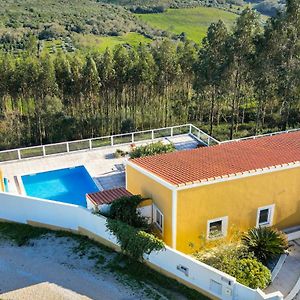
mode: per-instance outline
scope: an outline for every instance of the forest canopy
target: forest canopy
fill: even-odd
[[[268,20],[263,28],[256,12],[248,8],[241,13],[232,31],[221,21],[211,24],[201,47],[189,41],[181,42],[165,39],[151,45],[140,45],[136,48],[132,47],[118,46],[112,50],[108,49],[103,53],[96,52],[84,53],[77,51],[71,54],[59,52],[55,55],[40,54],[35,38],[21,53],[0,52],[0,145],[1,149],[97,136],[120,132],[124,120],[129,120],[135,129],[143,129],[192,122],[206,129],[212,134],[224,139],[299,126],[300,118],[300,3],[296,0],[288,0],[286,12]]]

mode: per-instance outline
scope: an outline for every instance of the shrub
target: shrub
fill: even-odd
[[[129,118],[124,120],[121,123],[121,133],[127,133],[131,132],[135,130],[135,125],[133,120]]]
[[[130,157],[132,158],[136,158],[149,156],[159,154],[165,153],[169,153],[175,151],[175,148],[173,144],[168,144],[166,145],[161,142],[155,142],[157,143],[153,143],[143,146],[136,147],[135,149],[130,152]]]
[[[260,261],[265,264],[271,259],[272,259],[278,255],[282,254],[288,247],[288,242],[286,236],[281,232],[275,229],[268,227],[261,227],[257,228],[250,229],[247,233],[242,236],[242,241],[245,246],[248,247],[249,251],[254,253],[255,257]]]
[[[139,229],[133,227],[118,220],[107,219],[107,227],[109,231],[115,235],[120,245],[123,252],[130,257],[136,260],[143,260],[143,255],[145,254],[149,255],[153,251],[159,251],[164,249],[164,245],[163,241],[157,238],[153,235]]]
[[[238,282],[247,286],[251,288],[265,288],[269,283],[271,278],[271,274],[268,268],[266,267],[253,256],[244,245],[234,244],[230,244],[228,245],[224,245],[212,249],[208,252],[193,254],[197,259],[209,265],[234,277],[235,277]]]
[[[270,270],[261,263],[254,258],[245,258],[240,260],[232,261],[233,265],[228,271],[228,274],[235,277],[239,283],[243,284],[249,287],[254,289],[259,288],[263,289],[267,287],[271,280],[271,274]]]
[[[144,254],[149,254],[153,251],[158,251],[164,248],[164,243],[153,235],[144,231],[149,229],[149,226],[145,217],[143,217],[137,209],[137,207],[143,200],[138,194],[130,197],[122,197],[113,202],[111,206],[109,217],[107,220],[107,227],[109,231],[115,235],[124,253],[134,259],[138,260],[142,260]]]
[[[231,262],[244,258],[248,258],[251,257],[251,253],[249,256],[248,250],[245,246],[234,243],[228,244],[219,245],[213,248],[203,250],[199,252],[193,254],[196,259],[209,265],[217,269],[227,273],[231,266]]]
[[[115,158],[125,157],[128,153],[120,149],[117,149],[115,152],[114,157],[115,155]]]
[[[130,11],[134,13],[141,14],[146,14],[161,13],[165,12],[166,9],[167,8],[162,5],[158,6],[151,6],[153,7],[145,6],[139,6],[130,8]]]
[[[127,197],[122,197],[112,202],[109,214],[110,218],[118,220],[123,222],[131,226],[139,228],[147,229],[148,225],[145,217],[143,217],[137,209],[137,206],[144,200],[138,195],[133,195],[135,196]]]

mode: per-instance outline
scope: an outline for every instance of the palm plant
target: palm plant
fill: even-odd
[[[251,229],[246,233],[242,236],[242,241],[244,245],[248,247],[249,251],[253,253],[258,260],[265,264],[271,259],[278,255],[282,254],[288,247],[288,242],[285,234],[275,229],[268,227],[260,227]]]

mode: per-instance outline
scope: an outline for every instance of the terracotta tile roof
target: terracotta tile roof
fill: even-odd
[[[300,130],[295,132],[283,133],[276,135],[230,142],[208,147],[191,150],[181,151],[130,160],[135,164],[151,172],[172,184],[177,185],[185,185],[203,181],[214,180],[222,177],[235,176],[244,173],[255,172],[264,168],[277,167],[291,163],[299,163],[300,159]]]
[[[99,192],[91,193],[87,194],[86,197],[95,205],[109,204],[113,202],[115,200],[121,198],[119,197],[128,196],[132,196],[132,195],[129,191],[124,188],[114,188],[116,189],[112,189]]]

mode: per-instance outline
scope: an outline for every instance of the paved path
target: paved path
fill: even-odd
[[[289,243],[291,246],[289,250],[289,254],[286,259],[282,267],[272,283],[265,291],[265,292],[269,293],[279,291],[286,297],[292,290],[300,277],[300,240],[296,240]],[[293,299],[300,300],[300,295]]]
[[[297,295],[292,299],[296,300],[300,300],[300,275],[297,283],[298,294],[297,292]],[[298,248],[298,251],[300,251],[300,241],[299,239],[294,241]],[[298,272],[300,268],[300,265],[298,262]]]

